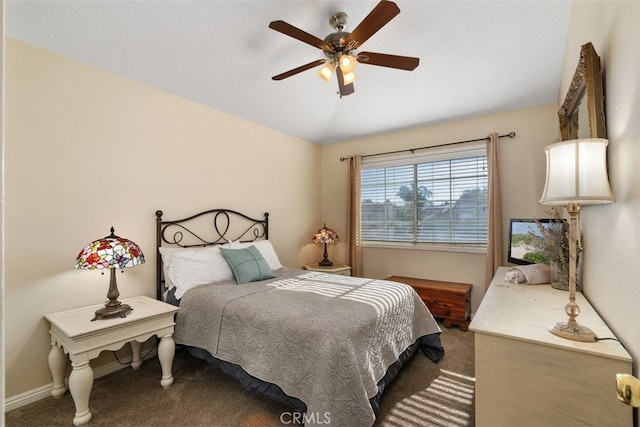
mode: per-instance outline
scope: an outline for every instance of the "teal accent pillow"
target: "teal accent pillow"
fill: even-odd
[[[230,267],[238,284],[242,284],[252,282],[269,279],[275,277],[272,271],[260,252],[255,246],[252,245],[246,248],[236,249],[219,248]]]

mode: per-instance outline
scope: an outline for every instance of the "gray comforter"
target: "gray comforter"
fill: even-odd
[[[343,276],[285,268],[276,271],[276,279],[239,285],[234,282],[220,282],[192,289],[183,296],[177,316],[174,338],[176,343],[205,349],[217,358],[239,365],[250,374],[264,381],[276,384],[286,393],[303,401],[307,405],[306,426],[325,424],[329,421],[332,426],[371,426],[376,419],[368,400],[378,392],[376,384],[384,375],[388,366],[397,360],[398,356],[421,336],[440,332],[438,325],[413,289],[401,283]]]

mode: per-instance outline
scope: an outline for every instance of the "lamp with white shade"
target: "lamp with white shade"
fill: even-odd
[[[608,143],[607,139],[591,138],[563,141],[545,147],[546,163],[546,181],[540,203],[546,205],[565,205],[570,218],[569,247],[569,302],[566,306],[565,310],[569,318],[567,322],[559,322],[549,327],[550,332],[560,337],[576,341],[593,342],[597,340],[596,335],[588,328],[577,323],[576,318],[581,310],[575,301],[577,268],[578,221],[581,205],[605,204],[614,202],[614,198],[609,185],[606,161],[606,150]]]

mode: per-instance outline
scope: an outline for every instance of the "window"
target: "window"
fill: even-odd
[[[423,155],[407,155],[363,160],[361,180],[361,234],[363,242],[384,242],[487,247],[487,162],[485,145],[479,146],[436,151]]]

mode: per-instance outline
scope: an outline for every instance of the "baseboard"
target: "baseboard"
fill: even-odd
[[[21,407],[40,400],[51,397],[51,391],[53,387],[53,383],[48,384],[5,399],[4,406],[4,413]],[[94,379],[102,377],[128,367],[132,359],[132,358],[130,355],[119,360],[121,362],[115,361],[99,367],[94,370]],[[153,348],[143,359],[145,361],[157,357],[157,349]],[[64,381],[68,388],[68,376]]]

